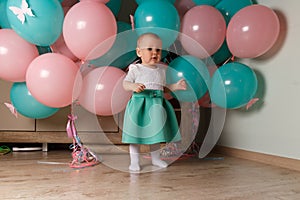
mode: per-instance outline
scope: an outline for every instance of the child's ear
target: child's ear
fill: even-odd
[[[138,48],[136,48],[136,53],[138,57],[141,57],[141,50]]]

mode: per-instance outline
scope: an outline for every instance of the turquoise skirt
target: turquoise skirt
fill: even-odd
[[[125,113],[123,126],[122,143],[139,144],[153,144],[163,142],[175,142],[181,140],[178,124],[174,110],[170,102],[163,98],[163,91],[157,90],[146,90],[140,93],[133,93],[132,97],[129,101],[126,108]]]

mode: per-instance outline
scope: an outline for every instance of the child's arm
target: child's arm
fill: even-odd
[[[186,81],[184,79],[180,79],[179,81],[173,84],[167,85],[166,90],[167,92],[170,91],[182,90],[186,90],[187,88]]]
[[[123,81],[123,88],[128,91],[133,91],[138,93],[144,91],[145,89],[145,85],[140,83],[134,83],[127,81]]]

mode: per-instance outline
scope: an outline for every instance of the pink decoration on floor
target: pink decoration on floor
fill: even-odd
[[[83,145],[77,133],[77,132],[74,121],[78,118],[77,117],[72,114],[68,115],[68,121],[66,129],[68,136],[73,138],[73,143],[70,148],[73,149],[72,155],[73,161],[68,165],[72,168],[81,168],[94,166],[100,163],[100,161],[95,154],[88,149],[88,148]]]

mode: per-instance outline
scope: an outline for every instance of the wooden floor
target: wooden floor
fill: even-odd
[[[133,174],[116,169],[116,167],[112,168],[105,163],[92,167],[76,170],[69,168],[68,164],[71,160],[71,151],[58,150],[46,152],[16,152],[0,156],[0,198],[4,200],[23,199],[21,200],[31,199],[79,200],[94,199],[108,199],[112,200],[119,199],[133,200],[138,199],[154,199],[215,200],[231,199],[236,200],[261,200],[265,199],[292,200],[300,199],[300,172],[285,169],[246,160],[229,157],[224,157],[221,155],[212,155],[204,159],[191,158],[178,160],[166,169],[160,170],[152,170],[152,172]],[[103,160],[110,158],[114,161],[112,165],[117,167],[118,163],[122,167],[128,164],[127,154],[122,155],[104,155]],[[148,159],[143,157],[144,162],[143,168],[152,168],[148,164]]]

